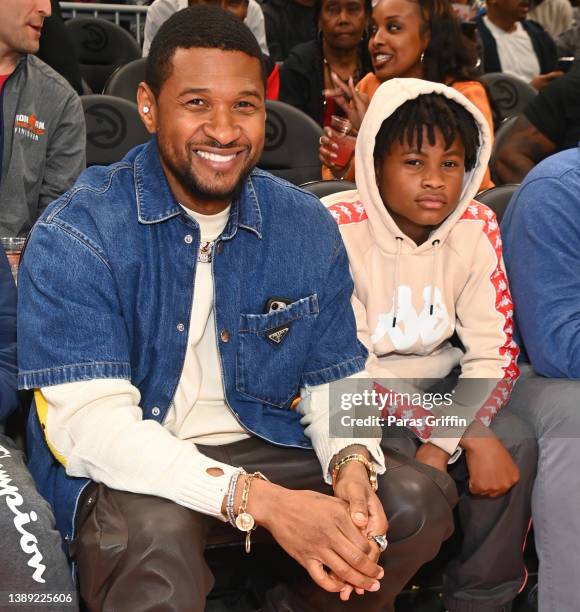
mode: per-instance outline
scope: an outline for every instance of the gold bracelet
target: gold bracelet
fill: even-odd
[[[332,473],[332,488],[334,489],[336,486],[340,470],[344,465],[352,461],[355,461],[363,464],[367,471],[372,490],[376,492],[378,488],[377,474],[374,466],[364,455],[357,453],[346,455],[335,464]]]
[[[251,545],[251,532],[257,528],[254,517],[251,514],[247,512],[247,507],[250,489],[253,479],[258,478],[264,480],[268,480],[261,472],[255,472],[247,476],[244,483],[238,514],[235,520],[236,527],[241,531],[246,533],[245,546],[246,553],[250,553]]]

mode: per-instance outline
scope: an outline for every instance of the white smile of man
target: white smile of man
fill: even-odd
[[[235,160],[237,156],[241,153],[241,150],[236,150],[232,151],[231,149],[227,151],[211,151],[207,150],[197,149],[194,153],[199,157],[213,164],[227,164]]]

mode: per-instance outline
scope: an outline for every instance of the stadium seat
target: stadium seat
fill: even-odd
[[[335,179],[331,180],[320,180],[312,181],[300,185],[301,188],[315,195],[320,199],[324,197],[336,193],[356,189],[356,184],[353,182]]]
[[[103,93],[107,95],[119,97],[132,102],[136,102],[136,94],[139,83],[145,79],[146,58],[139,58],[124,65],[116,69],[114,73],[111,75],[106,84]]]
[[[119,26],[104,19],[94,18],[75,18],[65,22],[79,59],[82,75],[94,93],[101,93],[107,80],[117,67],[133,61],[141,56],[141,50],[135,39],[126,31]]]
[[[521,112],[528,102],[536,96],[537,92],[533,87],[523,80],[514,76],[502,73],[489,73],[481,76],[481,80],[486,87],[491,98],[493,108],[497,116],[493,119],[498,124],[505,119]]]
[[[501,222],[511,198],[520,185],[518,184],[505,184],[488,189],[476,195],[475,199],[491,208],[495,212],[498,222]]]
[[[318,124],[303,112],[287,104],[278,101],[268,100],[266,104],[267,113],[265,145],[262,155],[258,163],[258,167],[295,184],[300,185],[306,182],[321,179],[321,163],[318,157],[319,139],[322,134],[322,130]]]
[[[147,141],[150,136],[141,121],[136,104],[117,97],[93,94],[81,97],[87,129],[87,165],[106,165],[119,161],[132,148]]]

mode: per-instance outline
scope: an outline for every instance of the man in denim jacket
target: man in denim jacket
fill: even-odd
[[[294,592],[271,597],[270,609],[341,609],[353,590],[365,595],[354,602],[366,610],[392,610],[394,597],[418,568],[435,554],[452,529],[453,488],[447,476],[429,468],[421,472],[391,452],[387,473],[379,438],[329,438],[329,383],[362,373],[367,353],[358,342],[350,300],[352,289],[346,254],[334,221],[316,198],[254,167],[263,149],[265,124],[264,82],[260,49],[253,36],[234,16],[214,7],[197,6],[176,14],[163,25],[152,45],[138,99],[142,121],[155,137],[110,167],[90,168],[70,191],[51,205],[32,232],[21,269],[19,310],[20,386],[36,390],[29,431],[30,467],[43,494],[49,499],[78,570],[82,598],[89,610],[202,610],[213,580],[203,556],[205,545],[224,528],[228,537],[244,536],[250,551],[252,524],[265,527],[282,547],[308,571],[313,581]],[[341,461],[333,492],[330,487],[332,467]],[[391,545],[379,560],[387,528]],[[375,468],[380,474],[377,494],[372,485]]]

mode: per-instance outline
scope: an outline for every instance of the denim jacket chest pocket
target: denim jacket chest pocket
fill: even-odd
[[[291,303],[285,308],[266,314],[240,314],[239,336],[236,367],[236,390],[240,393],[263,402],[280,407],[286,407],[298,393],[303,366],[307,358],[313,331],[319,311],[318,296],[314,294]]]

